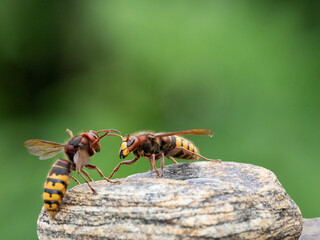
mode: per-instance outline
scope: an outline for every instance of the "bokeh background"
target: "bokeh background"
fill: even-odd
[[[1,176],[0,219],[1,239],[36,239],[36,221],[42,206],[43,183],[52,164],[60,155],[50,160],[39,161],[37,157],[29,155],[23,144],[26,139],[37,138],[60,142],[68,141],[67,128],[79,133],[92,129],[116,128],[124,134],[141,130],[174,131],[195,128],[209,128],[215,132],[215,137],[192,136],[188,137],[200,148],[203,155],[212,158],[253,164],[265,167],[273,171],[289,194],[299,206],[305,218],[319,217],[320,181],[320,110],[320,25],[318,1],[102,1],[35,1],[3,1],[0,10],[1,35],[0,40],[0,136]],[[98,165],[107,176],[120,160],[118,156],[120,138],[109,137],[102,140],[102,152],[92,157],[92,164]],[[125,177],[131,174],[149,170],[149,162],[142,158],[135,165],[122,167],[115,177]],[[101,178],[90,170],[95,180]]]

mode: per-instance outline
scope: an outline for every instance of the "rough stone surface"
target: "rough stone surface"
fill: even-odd
[[[165,178],[155,178],[155,174],[151,172],[136,174],[124,179],[119,179],[122,184],[112,184],[105,181],[99,181],[91,184],[97,191],[98,195],[93,195],[87,185],[83,184],[70,189],[67,193],[61,206],[61,210],[54,220],[43,208],[39,216],[38,223],[38,239],[216,239],[298,239],[302,230],[302,217],[298,207],[285,191],[273,173],[266,169],[254,165],[229,162],[216,163],[208,162],[192,162],[165,166]]]
[[[301,240],[319,240],[320,238],[320,218],[316,218],[312,219],[304,219],[303,222],[303,231],[301,237],[298,239]]]

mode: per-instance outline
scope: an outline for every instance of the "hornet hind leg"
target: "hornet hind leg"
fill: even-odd
[[[170,159],[176,164],[179,163],[172,157],[170,156],[166,157]]]
[[[221,162],[221,159],[210,159],[203,156],[198,153],[195,153],[189,150],[182,147],[177,147],[175,148],[166,155],[168,155],[170,155],[168,156],[166,156],[172,160],[174,158],[171,156],[169,156],[178,150],[180,150],[184,152],[186,154],[193,155],[191,156],[196,156],[204,160],[214,162]],[[174,161],[175,163],[177,162],[175,161]],[[183,157],[182,159],[184,159]]]

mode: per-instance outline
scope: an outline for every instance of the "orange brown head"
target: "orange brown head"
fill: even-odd
[[[91,143],[93,148],[95,152],[100,152],[101,149],[100,144],[99,142],[100,138],[98,134],[92,130],[88,131],[90,132],[83,133],[80,135],[84,138],[81,139],[81,144],[85,145]]]
[[[113,131],[114,132],[120,133],[120,132],[114,129],[107,129],[105,130],[101,130],[96,132],[92,130],[88,131],[90,132],[83,133],[80,135],[84,138],[81,139],[81,142],[83,145],[90,144],[94,152],[100,152],[101,148],[100,143],[99,144],[100,139],[107,135],[112,136],[120,136],[120,135],[112,133],[109,133]],[[105,133],[101,136],[99,136],[99,132],[100,133],[103,132]],[[93,152],[92,153],[93,155]]]

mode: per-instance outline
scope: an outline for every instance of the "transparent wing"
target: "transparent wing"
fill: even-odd
[[[75,153],[74,158],[74,162],[76,166],[76,171],[79,173],[83,166],[87,165],[89,164],[90,158],[89,154],[86,150],[79,148],[77,152]]]
[[[200,135],[209,136],[213,136],[213,131],[212,131],[208,129],[190,129],[192,130],[176,131],[178,132],[163,133],[155,134],[155,137],[174,136],[172,135]]]
[[[37,156],[39,156],[39,159],[42,160],[48,159],[58,154],[59,153],[64,151],[64,144],[61,144],[53,142],[43,140],[35,139],[31,139],[24,142],[25,147],[27,148],[30,154]]]

